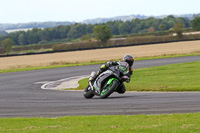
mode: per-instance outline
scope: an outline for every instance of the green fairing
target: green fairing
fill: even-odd
[[[107,84],[108,85],[110,85],[111,84],[113,80],[115,80],[119,82],[116,78],[112,78],[111,80],[110,78]]]

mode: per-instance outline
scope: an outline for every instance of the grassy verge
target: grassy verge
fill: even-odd
[[[160,66],[148,68],[138,69],[134,70],[130,83],[125,83],[126,89],[129,91],[200,91],[200,70],[199,72],[200,65],[200,61],[196,62],[184,63],[170,65]],[[79,82],[80,86],[75,89],[83,89],[87,86],[88,80],[89,79],[84,79],[80,81]]]
[[[57,68],[66,67],[81,66],[85,65],[102,64],[110,60],[106,60],[104,61],[94,61],[82,63],[76,62],[78,63],[72,63],[60,62],[56,62],[49,64],[51,65],[45,66],[41,66],[37,67],[31,66],[21,66],[13,68],[7,69],[0,69],[0,73],[16,72],[23,71],[37,70],[44,69]],[[167,58],[180,57],[187,56],[191,56],[200,55],[200,51],[198,51],[194,53],[184,54],[179,54],[163,55],[159,56],[145,57],[136,58],[135,60],[137,61],[138,60],[148,60],[152,59]],[[115,59],[118,60],[122,60],[120,59]]]
[[[158,56],[146,57],[136,58],[136,62],[138,60],[145,60],[156,59],[169,58],[181,57],[188,56],[195,56],[200,55],[200,51],[197,51],[197,52],[185,54],[166,54]]]
[[[21,132],[19,133],[28,132],[40,132],[44,133],[57,132],[75,132],[73,133],[82,132],[120,132],[118,133],[125,132],[134,132],[147,133],[145,132],[152,133],[181,133],[196,132],[200,132],[200,113],[195,113],[191,114],[184,114],[162,115],[128,115],[106,116],[73,116],[57,118],[12,118],[0,119],[0,133],[15,132]]]
[[[71,67],[78,66],[91,65],[104,63],[106,63],[102,61],[100,62],[94,62],[78,63],[62,63],[64,62],[58,63],[51,63],[51,65],[38,67],[29,66],[23,67],[25,66],[19,66],[19,69],[18,67],[14,68],[6,69],[0,69],[0,73],[16,72],[25,71],[35,70],[46,69],[58,68],[65,67]]]

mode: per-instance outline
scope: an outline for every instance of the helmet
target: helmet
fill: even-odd
[[[134,57],[131,55],[126,55],[123,57],[123,61],[128,63],[130,67],[133,65],[134,61]]]

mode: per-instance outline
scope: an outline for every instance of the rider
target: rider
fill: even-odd
[[[128,75],[123,77],[123,80],[127,82],[128,84],[130,81],[131,76],[132,74],[132,70],[133,72],[132,68],[134,61],[134,57],[131,55],[125,55],[123,58],[123,62],[127,62],[129,65],[129,71]],[[99,72],[98,70],[97,74],[92,77],[89,78],[89,82],[94,81],[102,72],[106,71],[109,67],[114,66],[116,66],[120,64],[118,63],[122,61],[118,61],[114,62],[110,61],[108,62],[106,62],[108,63],[101,66]],[[124,93],[125,93],[126,89],[125,90],[125,86],[126,85],[122,84],[117,91],[117,92],[121,94]]]

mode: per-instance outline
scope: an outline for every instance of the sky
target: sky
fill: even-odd
[[[0,0],[0,23],[22,23],[33,22],[56,21],[61,21],[80,22],[87,19],[102,18],[106,18],[120,16],[137,14],[159,16],[157,15],[187,14],[200,13],[199,4],[200,6],[200,0]]]

